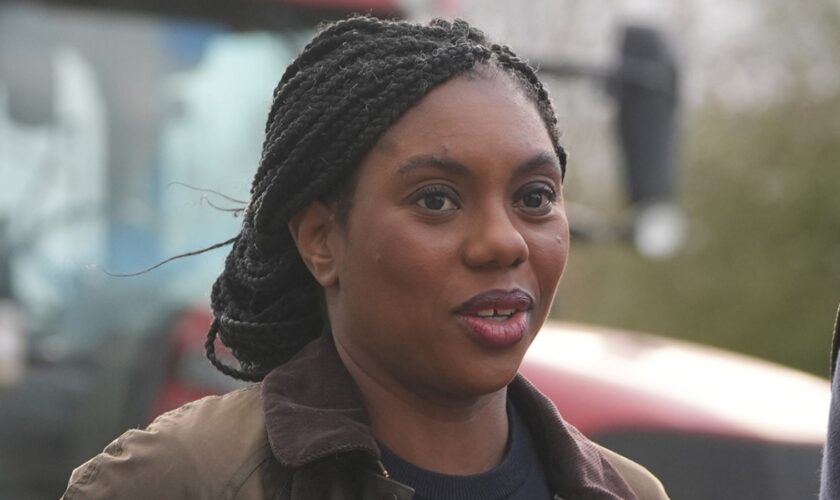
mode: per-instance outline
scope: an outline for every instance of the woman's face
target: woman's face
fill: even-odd
[[[527,349],[546,318],[569,253],[569,232],[561,192],[561,170],[549,137],[536,107],[508,76],[493,71],[486,75],[456,78],[434,89],[386,132],[360,165],[351,211],[346,225],[334,226],[328,237],[335,259],[337,281],[325,290],[333,333],[344,359],[389,388],[443,401],[474,397],[500,390],[512,380]]]

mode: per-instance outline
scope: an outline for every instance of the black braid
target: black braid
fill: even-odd
[[[336,202],[339,207],[351,196],[355,168],[382,135],[405,111],[420,101],[432,88],[456,76],[494,67],[512,77],[537,107],[547,129],[564,173],[567,157],[558,140],[557,122],[548,94],[533,69],[507,47],[488,43],[483,33],[462,21],[433,20],[428,26],[359,16],[329,25],[313,38],[293,63],[288,66],[276,88],[266,124],[262,157],[251,187],[251,201],[244,215],[242,228],[212,289],[211,304],[215,316],[205,344],[208,359],[223,373],[242,380],[260,381],[269,370],[287,361],[325,328],[320,287],[303,263],[286,226],[292,216],[313,201]],[[239,369],[227,366],[216,357],[214,344],[217,337],[228,347],[239,362]]]

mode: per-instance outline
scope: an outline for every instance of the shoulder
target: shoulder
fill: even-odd
[[[622,476],[640,500],[667,500],[668,497],[662,484],[655,476],[644,467],[633,461],[619,454],[599,445],[595,444],[599,451]]]
[[[106,447],[104,451],[73,471],[68,487],[63,498],[232,498],[241,486],[254,472],[272,462],[272,455],[266,438],[258,384],[220,396],[212,396],[190,403],[160,416],[144,430],[134,429],[126,432]]]

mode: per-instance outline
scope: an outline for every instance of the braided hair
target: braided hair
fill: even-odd
[[[475,72],[484,67],[493,67],[513,77],[540,112],[564,172],[566,156],[558,141],[556,119],[549,97],[533,69],[506,46],[489,43],[483,33],[462,20],[451,22],[438,19],[423,25],[358,16],[328,25],[309,43],[286,70],[274,92],[266,126],[266,134],[260,163],[251,188],[251,201],[245,211],[242,226],[211,293],[211,304],[214,316],[205,344],[207,357],[219,371],[238,379],[258,382],[274,367],[281,365],[322,332],[327,321],[322,306],[322,290],[301,259],[287,226],[290,218],[313,201],[336,203],[340,223],[343,216],[341,208],[352,195],[355,168],[387,128],[436,86],[458,75]],[[231,351],[241,366],[237,369],[220,362],[213,347],[217,336]]]

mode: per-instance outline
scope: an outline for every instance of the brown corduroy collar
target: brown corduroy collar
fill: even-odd
[[[369,418],[360,392],[338,356],[331,335],[325,334],[310,343],[289,362],[271,371],[262,382],[262,403],[269,443],[275,456],[283,466],[298,468],[328,456],[350,452],[363,452],[375,462],[379,460],[380,452],[372,433]],[[635,500],[636,496],[622,477],[595,446],[573,427],[563,421],[553,404],[522,376],[518,375],[508,388],[508,396],[525,418],[544,465],[551,488],[560,496],[570,498]]]

